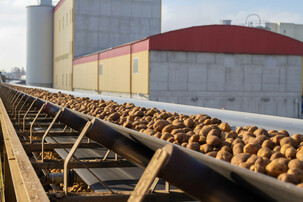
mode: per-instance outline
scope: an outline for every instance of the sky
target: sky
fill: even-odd
[[[262,23],[267,22],[282,22],[303,24],[303,0],[162,0],[162,32],[193,26],[212,24],[219,24],[220,20],[224,19],[228,19],[232,20],[232,24],[239,25],[244,25],[247,16],[251,14],[256,14],[260,16]],[[0,70],[10,71],[12,67],[26,67],[26,6],[36,3],[36,0],[0,0]],[[252,16],[247,21],[258,22],[258,17]]]

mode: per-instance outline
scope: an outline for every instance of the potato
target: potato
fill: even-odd
[[[178,141],[179,143],[183,143],[186,135],[185,133],[179,133],[174,135],[174,139]]]
[[[295,148],[292,147],[288,148],[285,152],[285,157],[289,159],[292,159],[296,157],[297,150]]]
[[[299,160],[303,161],[303,151],[301,150],[296,153],[296,158]]]
[[[146,131],[145,129],[143,133],[148,135],[152,136],[157,133],[153,130],[151,129],[146,129]]]
[[[285,153],[288,148],[292,148],[293,146],[289,144],[284,144],[281,148],[280,152],[284,155],[285,155]]]
[[[281,153],[279,152],[275,152],[271,155],[270,159],[271,161],[278,158],[282,158],[285,156]]]
[[[227,146],[222,146],[220,150],[221,151],[226,151],[230,153],[232,153],[232,151],[231,147]]]
[[[243,131],[243,128],[242,127],[238,127],[235,132],[238,134],[239,134],[242,129]]]
[[[281,146],[275,146],[273,150],[273,152],[280,152],[281,148]]]
[[[168,125],[167,125],[162,129],[162,133],[166,132],[171,133],[173,129],[176,129],[174,125],[170,124]]]
[[[199,142],[199,140],[200,136],[198,135],[194,135],[190,137],[188,141],[189,143],[192,142]]]
[[[176,134],[180,133],[184,133],[186,132],[182,129],[173,129],[171,132],[171,134],[175,135]]]
[[[199,135],[199,140],[198,141],[200,145],[201,143],[201,145],[206,143],[206,137]]]
[[[248,130],[248,132],[254,133],[254,131],[255,131],[259,128],[256,126],[251,126]]]
[[[257,136],[264,135],[268,137],[269,137],[268,133],[265,129],[261,128],[260,128],[256,130],[255,130],[253,134],[257,137]]]
[[[274,160],[268,164],[265,168],[266,172],[266,174],[271,176],[274,177],[278,177],[280,174],[285,173],[286,173],[288,169],[287,165],[285,165],[285,163],[280,162],[279,159],[276,159]]]
[[[167,139],[167,143],[168,142],[174,143],[176,140],[175,141],[174,137],[171,137]]]
[[[254,155],[250,155],[252,156],[248,158],[246,162],[250,164],[254,164],[258,158],[259,157],[255,154],[252,154]]]
[[[184,142],[181,144],[181,146],[186,147],[188,143]]]
[[[162,135],[160,132],[158,132],[154,134],[154,138],[155,137],[160,139]]]
[[[297,176],[300,182],[303,182],[303,170],[302,169],[294,168],[295,169],[290,169],[286,172],[289,174],[291,174]]]
[[[205,154],[210,152],[213,151],[213,147],[212,146],[207,144],[204,144],[200,146],[200,151]]]
[[[250,170],[254,172],[263,173],[264,175],[265,171],[265,167],[259,164],[255,165],[252,165],[250,168]]]
[[[153,126],[154,130],[157,132],[162,132],[162,130],[166,125],[170,125],[169,124],[166,120],[159,120],[155,122]]]
[[[265,167],[271,162],[268,158],[264,157],[257,157],[259,158],[255,161],[255,165],[260,165]]]
[[[297,159],[292,159],[294,160],[290,160],[288,164],[289,169],[296,169],[294,168],[302,169],[303,171],[303,161],[301,161]]]
[[[281,142],[282,138],[286,137],[282,135],[277,135],[273,137],[272,140],[276,145],[280,145],[280,140]]]
[[[296,144],[301,144],[299,143],[303,142],[303,135],[301,134],[295,134],[291,137],[298,143]]]
[[[237,144],[233,146],[232,151],[233,155],[237,155],[238,154],[243,153],[243,149],[245,145],[241,143],[237,143]]]
[[[272,150],[273,148],[274,150],[274,142],[273,144],[272,140],[268,139],[263,142],[261,147],[264,148],[262,147],[266,147]]]
[[[222,147],[227,146],[231,148],[231,144],[230,143],[226,141],[222,141],[221,144]]]
[[[279,175],[277,179],[282,181],[294,184],[298,184],[299,183],[299,179],[294,175],[286,173],[283,173]]]
[[[232,147],[238,143],[242,143],[244,146],[245,144],[242,139],[236,138],[232,143],[231,147],[234,148]]]
[[[289,137],[289,134],[286,130],[282,129],[283,130],[279,130],[278,132],[283,135],[287,137]]]
[[[165,133],[163,134],[162,135],[160,139],[164,140],[168,140],[170,138],[174,136],[169,133]]]
[[[221,140],[216,136],[212,135],[208,135],[206,139],[206,143],[209,145],[214,146],[212,147],[216,147],[220,146]]]
[[[258,150],[260,151],[257,152],[257,156],[263,157],[270,158],[273,152],[269,148],[265,147],[262,148]]]
[[[217,151],[214,151],[206,153],[207,156],[212,156],[210,157],[216,158],[217,154]]]
[[[245,162],[242,162],[238,164],[238,166],[244,168],[249,169],[251,166],[252,165]]]
[[[210,130],[211,130],[213,129],[209,126],[204,126],[202,129],[202,131],[201,129],[199,135],[205,136],[206,137]]]
[[[227,151],[223,150],[221,150],[217,153],[216,158],[216,159],[223,160],[229,162],[231,161],[232,155],[232,154]]]
[[[224,131],[229,132],[231,131],[231,128],[229,124],[224,122],[220,124],[219,127],[220,129]]]
[[[259,144],[248,144],[244,146],[243,151],[245,153],[256,154],[260,148],[261,148]]]
[[[212,129],[212,131],[211,129],[207,135],[208,136],[215,136],[219,138],[220,136],[221,131],[217,129]]]
[[[231,147],[232,142],[233,144],[234,138],[228,138],[224,140],[230,144]]]
[[[243,162],[247,162],[246,161],[251,155],[252,154],[239,153],[241,154],[237,154],[232,157],[231,162],[232,164],[237,165]]]
[[[296,148],[297,147],[297,143],[293,138],[289,137],[285,137],[281,139],[280,144],[283,148],[283,145],[287,145],[285,144],[291,145]]]
[[[188,143],[186,147],[186,148],[197,151],[200,151],[200,144],[196,142],[190,142],[192,143]]]
[[[132,129],[133,127],[132,122],[128,121],[124,123],[123,126],[124,127]]]

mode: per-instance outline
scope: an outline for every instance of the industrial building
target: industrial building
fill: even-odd
[[[298,40],[303,42],[303,26],[302,24],[288,23],[279,22],[275,23],[274,23],[269,22],[265,23],[265,29],[274,32],[290,37]]]
[[[90,92],[99,94],[151,100],[208,107],[292,117],[300,117],[301,113],[302,69],[303,43],[291,38],[266,30],[241,26],[223,25],[216,25],[192,27],[160,34],[161,30],[161,1],[143,0],[126,1],[122,0],[113,1],[97,0],[83,1],[61,0],[53,11],[53,67],[48,77],[52,77],[52,84],[54,88],[60,89]],[[28,71],[29,75],[41,67],[42,63],[30,66],[28,62]],[[33,42],[32,46],[41,51],[43,49]],[[29,86],[38,82],[28,82]],[[46,6],[42,4],[34,8]],[[51,55],[48,51],[43,55]],[[28,77],[30,81],[35,77]]]

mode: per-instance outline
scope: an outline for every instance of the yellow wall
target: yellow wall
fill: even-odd
[[[139,92],[146,95],[149,94],[149,80],[148,82],[149,74],[149,51],[145,51],[141,52],[135,53],[131,55],[125,55],[116,57],[102,60],[99,60],[99,64],[102,64],[103,68],[102,75],[99,75],[99,91],[102,92],[102,91],[111,92],[130,93],[130,89],[131,90],[133,94],[137,94]],[[132,61],[135,57],[139,59],[139,72],[134,74],[132,67]],[[130,87],[130,81],[132,81],[132,90]],[[130,72],[132,73],[132,77],[130,77]]]
[[[74,66],[74,84],[73,82],[74,88],[78,89],[93,90],[97,91],[97,87],[98,71],[97,66],[98,68],[98,61],[93,61],[95,62],[91,62],[75,65]]]
[[[73,51],[73,31],[74,21],[73,16],[74,0],[65,0],[63,4],[58,8],[54,14],[54,59],[53,78],[54,88],[72,90],[72,73]]]

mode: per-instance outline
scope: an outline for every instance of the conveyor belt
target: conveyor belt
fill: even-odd
[[[272,199],[279,201],[299,201],[303,199],[303,191],[292,184],[282,182],[268,176],[261,174],[252,172],[246,169],[241,168],[225,162],[217,160],[194,151],[186,149],[177,145],[176,147],[194,159],[207,166],[239,185],[247,188],[251,191],[268,200]],[[89,137],[118,153],[135,163],[142,166],[146,166],[146,163],[154,151],[169,143],[141,133],[121,127],[111,123],[98,120],[95,121]],[[219,118],[235,125],[241,124],[250,125],[257,125],[269,129],[288,129],[291,133],[303,131],[303,121],[301,120],[277,117],[252,114],[237,112],[233,112],[228,115],[229,111],[215,110],[196,107],[181,106],[185,113],[186,110],[197,113],[205,113]],[[76,115],[72,121],[65,118],[68,116],[60,116],[62,122],[68,124],[77,129],[83,128],[83,120],[91,120],[92,117],[76,112],[70,112]],[[113,140],[109,139],[108,134],[110,132],[114,133],[121,143],[124,141],[129,145],[125,148],[131,153],[128,153],[111,144]],[[52,114],[61,107],[54,105],[50,105],[46,110],[50,114]],[[169,181],[177,183],[177,180],[170,178],[170,176],[164,173],[160,173],[160,176]],[[165,109],[172,109],[180,105],[173,105],[165,104]],[[189,185],[175,184],[182,189],[188,190]],[[235,190],[228,189],[227,186],[225,191],[228,190],[231,194]],[[218,188],[220,188],[220,181],[218,181]],[[194,181],[196,176],[193,176],[192,180]],[[145,153],[141,153],[138,151],[145,151]],[[222,193],[226,193],[223,188]],[[197,193],[190,192],[194,195]],[[164,105],[158,103],[159,106]]]

